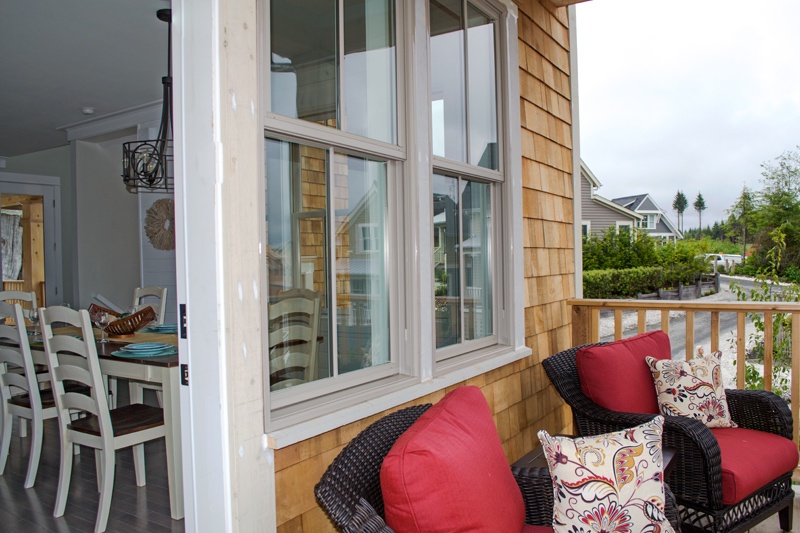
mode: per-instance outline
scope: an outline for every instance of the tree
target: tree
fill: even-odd
[[[746,257],[748,232],[752,235],[753,219],[753,215],[755,211],[754,196],[752,192],[744,185],[742,191],[736,202],[727,212],[729,216],[727,224],[730,229],[731,237],[741,235],[742,249],[742,256]]]
[[[699,227],[702,231],[702,211],[706,209],[706,205],[703,197],[701,193],[698,194],[693,205],[694,209],[698,212],[699,220]]]
[[[688,206],[688,201],[685,195],[682,191],[678,190],[674,199],[672,206],[676,212],[678,216],[677,218],[678,220],[679,231],[683,231],[683,214],[685,210]]]
[[[784,236],[785,250],[783,257],[783,265],[800,265],[800,151],[789,151],[777,157],[775,161],[762,164],[762,190],[756,196],[756,208],[753,217],[756,230],[753,236],[757,254],[757,266],[766,266],[767,262],[766,252],[773,247],[773,233],[779,228]]]

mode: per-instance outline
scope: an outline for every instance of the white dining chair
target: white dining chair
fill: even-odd
[[[278,390],[317,379],[317,362],[319,319],[321,303],[321,293],[306,289],[292,289],[272,297],[268,307],[269,329],[269,365],[271,390]]]
[[[100,494],[95,533],[106,531],[114,483],[116,450],[133,447],[137,487],[145,485],[144,443],[164,437],[166,432],[162,409],[144,404],[133,404],[109,410],[89,314],[86,310],[74,310],[64,307],[50,307],[41,310],[44,344],[53,386],[61,437],[61,461],[54,513],[56,517],[62,516],[65,510],[72,470],[73,448],[75,444],[94,448]],[[65,334],[54,334],[52,325],[57,322],[79,327],[81,331],[81,339]],[[65,390],[65,381],[91,386],[89,395]],[[73,421],[70,416],[71,411],[86,415]]]
[[[134,292],[133,304],[133,308],[137,309],[141,306],[146,305],[150,305],[156,313],[156,321],[159,325],[164,323],[167,295],[167,287],[148,286],[143,288],[137,287]]]
[[[22,309],[19,303],[12,304],[0,301],[0,322],[7,318],[13,319],[14,325],[0,324],[0,383],[0,401],[2,401],[2,436],[0,440],[0,475],[3,474],[9,453],[13,416],[19,417],[21,422],[20,427],[26,427],[23,419],[31,420],[31,439],[27,473],[24,488],[33,488],[37,474],[43,438],[43,420],[58,417],[51,389],[40,390],[29,345]]]
[[[10,303],[18,303],[21,305],[24,318],[29,319],[33,309],[38,309],[36,291],[5,290],[7,291],[0,291],[0,301]],[[49,374],[44,369],[37,369],[35,374],[40,384],[49,381]],[[20,417],[20,435],[23,439],[27,437],[27,426],[25,420]]]

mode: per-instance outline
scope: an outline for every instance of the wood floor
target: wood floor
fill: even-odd
[[[27,469],[30,439],[19,437],[19,425],[15,420],[8,461],[4,473],[0,478],[0,532],[47,532],[66,533],[93,532],[97,513],[98,497],[94,453],[92,449],[82,448],[80,455],[74,457],[72,478],[64,516],[57,518],[52,517],[58,481],[59,459],[59,439],[57,423],[55,419],[45,421],[45,432],[41,459],[35,485],[27,490],[23,487]],[[115,482],[107,531],[124,533],[143,532],[184,532],[184,520],[171,520],[166,469],[166,456],[164,439],[146,443],[146,487],[136,487],[131,449],[117,451]]]

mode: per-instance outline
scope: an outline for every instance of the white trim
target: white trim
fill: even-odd
[[[162,103],[159,101],[135,107],[129,109],[58,127],[55,129],[66,131],[68,141],[85,139],[137,127],[140,124],[160,121]]]
[[[616,232],[619,233],[620,228],[625,227],[629,227],[632,231],[634,228],[631,221],[617,221],[615,222]]]
[[[233,526],[230,454],[228,443],[231,433],[227,415],[229,411],[223,313],[226,303],[220,291],[222,280],[222,255],[220,251],[219,184],[223,178],[222,174],[220,67],[219,50],[223,48],[219,32],[220,0],[197,2],[189,0],[172,0],[175,160],[176,288],[178,304],[186,304],[190,318],[187,339],[179,339],[180,363],[190,365],[190,387],[180,387],[182,430],[185,530],[232,531]],[[275,498],[265,498],[266,510],[258,513],[266,518],[265,530],[269,530],[270,519],[274,530]],[[262,489],[268,495],[274,484],[274,476],[268,476]]]
[[[373,398],[368,401],[350,402],[350,406],[325,415],[298,423],[280,430],[268,432],[267,443],[271,449],[280,449],[341,427],[348,424],[387,410],[490,371],[512,363],[530,355],[532,351],[526,347],[521,347],[486,359],[474,364],[425,381],[412,383],[408,380],[399,381],[397,390]]]
[[[571,131],[572,139],[573,193],[573,235],[574,276],[575,298],[583,298],[583,286],[582,245],[577,244],[583,242],[582,229],[574,221],[582,213],[581,174],[582,169],[586,170],[587,180],[600,186],[600,182],[582,161],[580,151],[579,90],[577,27],[576,10],[574,6],[567,7],[569,47],[571,111],[572,125]],[[594,199],[594,188],[590,188],[590,195]]]
[[[582,220],[581,223],[581,237],[584,237],[583,228],[584,227],[588,228],[586,230],[585,236],[589,237],[591,236],[591,220]]]

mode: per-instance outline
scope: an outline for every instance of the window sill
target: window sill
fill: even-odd
[[[509,364],[526,357],[531,354],[530,348],[523,346],[516,349],[509,348],[493,357],[482,359],[473,363],[458,367],[424,382],[405,376],[397,376],[359,395],[356,402],[353,397],[344,400],[346,406],[329,413],[293,424],[266,434],[267,446],[272,449],[280,449],[317,436],[348,424],[382,412]]]

